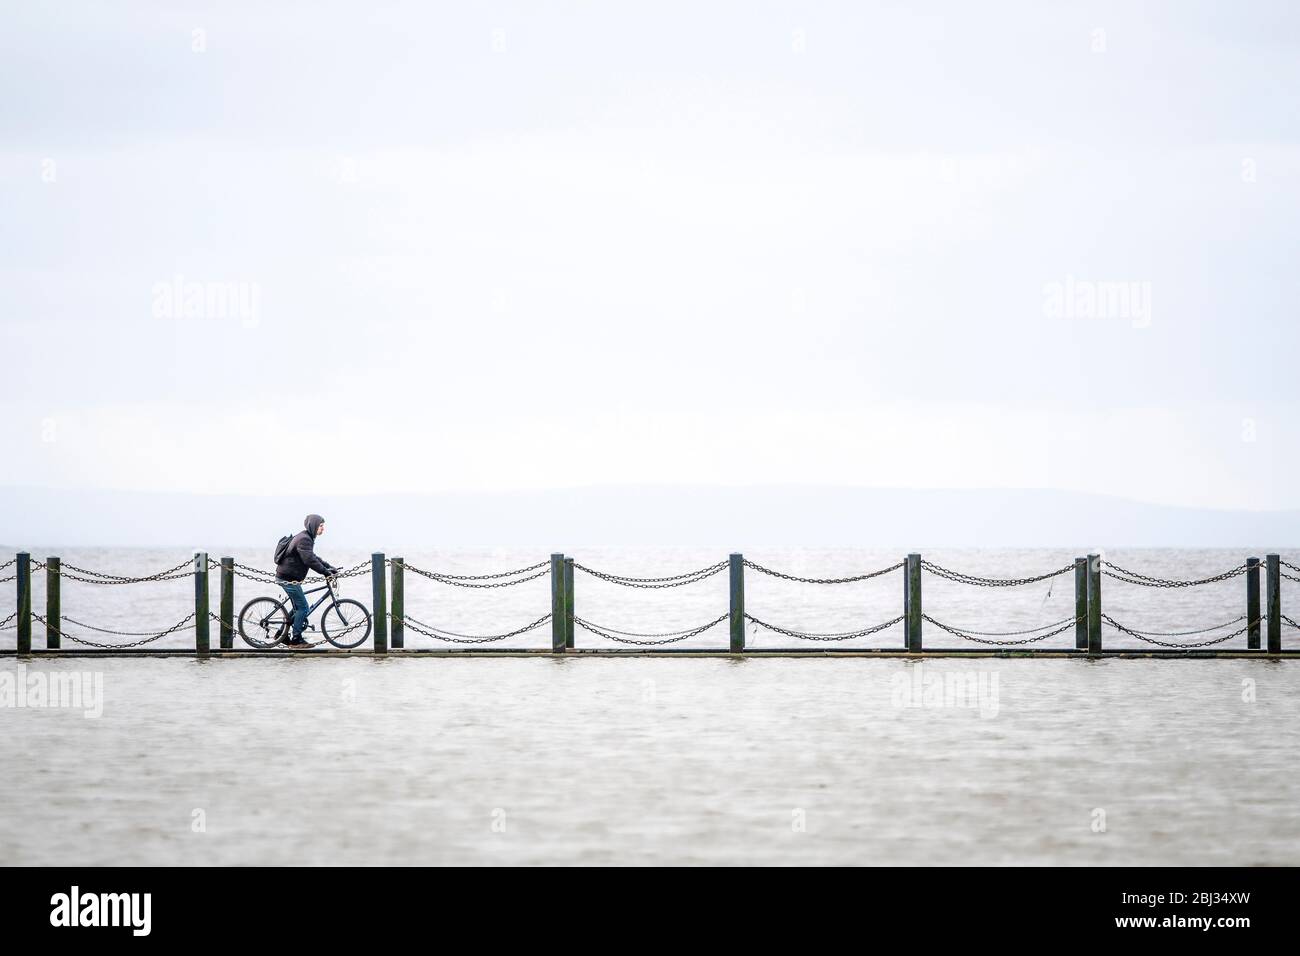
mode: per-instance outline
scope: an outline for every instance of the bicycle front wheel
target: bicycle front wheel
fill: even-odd
[[[249,601],[240,612],[238,623],[239,633],[247,643],[256,648],[263,649],[273,647],[288,636],[289,628],[289,615],[283,602],[269,597],[260,597]]]
[[[368,609],[358,601],[350,599],[341,599],[330,605],[323,614],[321,620],[321,632],[332,645],[342,649],[352,649],[363,643],[370,636],[372,623]]]

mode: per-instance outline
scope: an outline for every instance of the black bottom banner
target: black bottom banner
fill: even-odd
[[[297,944],[376,943],[399,932],[433,940],[432,931],[473,932],[488,927],[493,940],[514,931],[521,941],[534,932],[546,941],[579,916],[620,924],[640,935],[652,920],[668,940],[681,919],[717,927],[719,934],[758,932],[769,946],[774,932],[800,941],[846,931],[863,940],[902,933],[933,942],[1071,942],[1098,938],[1185,942],[1193,937],[1228,946],[1248,939],[1291,937],[1297,924],[1296,871],[1288,869],[1191,868],[1187,869],[862,869],[815,872],[731,870],[724,876],[699,869],[675,872],[592,874],[579,870],[554,872],[424,869],[317,869],[9,868],[1,873],[7,941],[101,943],[288,941]]]

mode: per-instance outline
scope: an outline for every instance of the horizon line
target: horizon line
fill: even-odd
[[[1170,503],[1112,493],[1046,486],[942,486],[864,485],[806,482],[772,482],[736,484],[674,482],[606,482],[594,484],[569,484],[530,488],[412,490],[363,492],[349,491],[314,492],[289,490],[264,493],[229,491],[158,490],[126,488],[60,487],[0,483],[0,492],[38,492],[60,494],[110,494],[152,496],[181,496],[195,498],[244,498],[257,500],[304,497],[369,499],[403,497],[504,497],[602,490],[670,489],[727,491],[732,490],[796,489],[825,491],[894,492],[913,494],[1054,494],[1086,497],[1175,510],[1257,515],[1300,513],[1300,505],[1292,507],[1258,508]]]

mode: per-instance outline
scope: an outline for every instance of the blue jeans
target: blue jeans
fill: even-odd
[[[294,611],[292,619],[292,637],[299,637],[305,629],[309,612],[309,606],[303,590],[299,583],[279,582],[281,586],[291,600]]]

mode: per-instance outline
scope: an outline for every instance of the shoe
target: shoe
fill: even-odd
[[[296,647],[310,647],[311,645],[301,635],[297,635],[284,642],[287,646]]]

